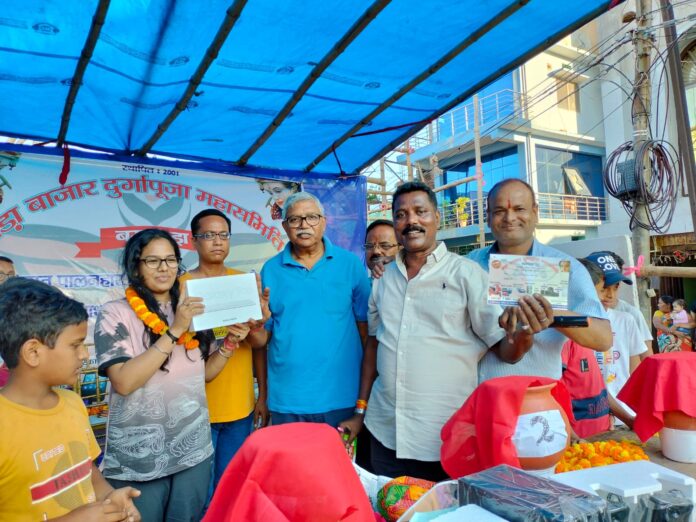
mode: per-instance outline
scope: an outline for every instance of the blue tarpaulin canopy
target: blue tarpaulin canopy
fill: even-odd
[[[154,153],[181,158],[224,162],[231,168],[248,166],[332,174],[357,172],[383,155],[428,122],[618,2],[614,0],[294,0],[60,0],[3,0],[0,15],[0,134],[86,146],[95,149],[138,155]]]

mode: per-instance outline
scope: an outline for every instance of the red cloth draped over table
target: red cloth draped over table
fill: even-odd
[[[696,417],[696,352],[670,352],[650,356],[641,362],[617,396],[637,413],[633,429],[640,439],[644,442],[664,427],[664,413],[670,411],[680,411],[689,416]]]
[[[253,433],[245,442],[228,466],[219,484],[203,522],[248,522],[326,521],[374,522],[375,518],[370,502],[336,430],[325,424],[293,423],[261,429]]]
[[[484,382],[478,386],[460,409],[450,418],[441,431],[442,446],[441,451],[441,462],[444,469],[451,477],[456,478],[481,471],[500,464],[506,464],[520,468],[520,464],[515,446],[512,441],[525,392],[528,387],[558,383],[550,392],[565,411],[569,419],[573,418],[571,402],[568,392],[563,384],[551,378],[528,376],[512,376],[492,379]]]

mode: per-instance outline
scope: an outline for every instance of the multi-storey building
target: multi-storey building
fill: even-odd
[[[609,219],[606,198],[602,182],[602,168],[605,155],[601,85],[597,82],[585,83],[599,72],[591,64],[594,57],[589,51],[596,40],[595,24],[569,36],[499,80],[479,94],[481,141],[481,158],[484,183],[483,190],[506,178],[522,178],[536,189],[540,210],[539,239],[545,243],[597,235],[598,226]],[[469,100],[441,117],[409,141],[414,149],[409,158],[420,172],[431,173],[435,189],[475,175],[473,100]],[[440,235],[451,250],[463,252],[478,245],[477,184],[476,180],[437,191],[444,223]]]
[[[603,182],[603,168],[609,155],[624,142],[632,139],[631,96],[635,74],[635,61],[630,31],[635,28],[635,22],[625,22],[622,18],[635,8],[635,1],[629,0],[551,47],[500,79],[479,94],[483,191],[502,179],[516,177],[529,182],[537,193],[540,217],[537,236],[542,242],[551,243],[630,234],[629,219],[620,202],[606,194]],[[449,186],[437,192],[443,223],[439,236],[451,250],[463,253],[478,246],[476,180],[454,186],[455,181],[475,175],[474,142],[474,107],[471,98],[429,125],[409,141],[411,149],[408,159],[425,179],[431,179],[435,189]],[[650,32],[654,37],[651,120],[653,135],[677,146],[677,120],[674,116],[674,97],[669,90],[665,68],[666,51],[661,5],[655,0],[649,20]],[[686,182],[682,179],[673,220],[663,233],[652,232],[653,263],[678,266],[696,266],[696,245]],[[689,117],[693,137],[696,133],[696,10],[694,2],[673,2]],[[696,299],[696,279],[665,279],[655,283],[664,291]],[[400,154],[399,161],[406,164],[407,154]],[[486,241],[493,240],[486,227]]]

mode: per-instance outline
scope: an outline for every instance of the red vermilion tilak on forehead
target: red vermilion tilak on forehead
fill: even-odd
[[[511,203],[510,199],[508,199],[507,204],[507,208],[510,209],[511,209]]]

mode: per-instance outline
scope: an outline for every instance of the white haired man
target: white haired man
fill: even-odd
[[[282,225],[290,240],[283,251],[265,263],[261,272],[263,287],[273,288],[270,298],[271,319],[265,325],[268,338],[268,403],[273,424],[292,422],[322,422],[337,427],[339,422],[351,416],[357,399],[363,344],[367,329],[367,304],[370,291],[370,283],[361,260],[355,255],[333,244],[324,236],[326,221],[322,204],[315,196],[306,192],[291,194],[283,205]]]

